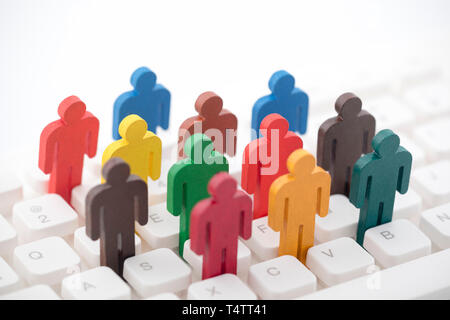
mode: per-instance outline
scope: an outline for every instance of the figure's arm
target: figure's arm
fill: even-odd
[[[294,93],[298,96],[299,102],[299,112],[297,128],[293,129],[301,134],[305,134],[307,130],[307,124],[309,108],[309,98],[307,94],[301,90],[297,88],[296,89],[296,93]]]
[[[337,147],[337,141],[335,142],[333,131],[333,127],[336,122],[336,117],[324,121],[320,127],[318,132],[317,147],[317,165],[326,170],[328,170],[331,168],[332,164],[333,155],[336,150],[332,150]]]
[[[135,175],[130,175],[127,181],[127,188],[129,192],[133,195],[133,206],[132,210],[134,210],[134,219],[141,225],[147,224],[148,220],[148,193],[147,184],[139,177]]]
[[[285,195],[284,189],[286,184],[289,182],[288,175],[284,175],[276,179],[272,184],[270,188],[269,194],[268,215],[268,223],[271,228],[275,231],[281,231],[283,224],[285,213],[288,209],[288,203],[289,199]]]
[[[364,110],[363,110],[359,113],[359,117],[362,124],[363,132],[363,148],[362,153],[365,154],[373,151],[371,142],[375,134],[376,125],[376,121],[374,117],[368,112]]]
[[[242,164],[241,179],[241,186],[247,193],[252,194],[255,192],[256,187],[256,183],[258,180],[258,151],[257,146],[253,143],[249,143],[246,147],[244,151]]]
[[[102,222],[100,218],[101,211],[105,210],[104,209],[103,204],[104,201],[103,196],[106,191],[107,185],[99,185],[92,188],[88,193],[86,197],[85,207],[86,209],[85,215],[86,219],[86,235],[94,241],[99,239],[100,235],[101,224]]]
[[[160,96],[160,102],[159,106],[160,110],[160,116],[161,116],[159,125],[164,129],[167,130],[169,126],[170,114],[170,107],[171,97],[170,93],[164,86],[160,85],[156,85],[158,92],[159,90]]]
[[[87,139],[86,151],[85,151],[88,156],[88,157],[92,158],[96,155],[98,143],[99,124],[99,120],[89,112],[86,112],[84,121],[86,121],[87,127],[86,135]]]
[[[398,152],[397,150],[397,155],[400,165],[398,177],[397,190],[402,194],[406,193],[408,190],[409,184],[412,165],[412,157],[411,153],[404,148],[400,146]]]
[[[57,140],[58,130],[61,126],[61,121],[55,121],[46,126],[42,132],[40,137],[39,158],[39,167],[45,174],[49,174],[52,170],[54,158],[55,160],[57,156],[57,146],[58,142]]]
[[[331,176],[321,168],[316,168],[315,171],[314,176],[317,180],[317,196],[316,213],[318,213],[320,217],[324,217],[328,214],[329,210],[329,203],[331,183]]]
[[[181,179],[183,165],[179,162],[173,165],[170,169],[168,173],[167,186],[167,209],[171,214],[175,216],[179,216],[182,212],[182,208],[186,205],[184,202],[185,201],[184,196],[187,186],[184,180]]]
[[[371,179],[368,173],[369,172],[368,167],[369,163],[376,157],[372,154],[367,154],[356,161],[356,162],[353,168],[349,197],[350,202],[357,208],[361,208],[364,203],[366,197],[366,193],[369,187],[368,185]]]
[[[239,235],[245,240],[250,239],[252,232],[252,220],[253,216],[252,205],[252,201],[250,197],[242,191],[238,191],[239,193],[236,200],[239,201],[239,207],[240,211],[239,216],[239,224],[240,226],[239,231]]]
[[[154,134],[150,132],[146,133],[151,135],[150,136],[150,151],[149,172],[149,176],[150,176],[152,180],[157,180],[160,176],[161,170],[162,148],[162,144],[160,138]]]
[[[191,250],[200,255],[204,254],[205,250],[206,242],[208,241],[207,236],[207,232],[208,226],[211,222],[209,218],[210,216],[209,211],[211,207],[211,199],[204,199],[206,200],[199,201],[194,207],[191,212],[190,221],[190,235],[191,243],[190,241]]]

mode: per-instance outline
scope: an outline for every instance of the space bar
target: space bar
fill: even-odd
[[[399,265],[325,289],[316,292],[299,298],[300,299],[385,299],[450,299],[450,248],[400,265]]]

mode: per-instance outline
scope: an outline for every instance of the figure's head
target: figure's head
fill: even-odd
[[[221,172],[214,175],[211,179],[208,184],[208,191],[211,196],[219,201],[226,201],[232,198],[237,189],[237,183],[235,179],[225,172]]]
[[[130,174],[130,167],[125,161],[120,158],[114,157],[116,158],[112,158],[105,163],[102,169],[102,175],[106,182],[108,184],[112,186],[119,185],[125,183],[128,178]]]
[[[388,156],[394,154],[398,149],[400,144],[400,140],[399,136],[389,129],[384,129],[386,130],[382,130],[376,134],[372,141],[372,146],[375,152],[381,157]]]
[[[135,89],[136,90],[141,93],[142,92],[148,91],[153,89],[156,83],[156,75],[151,70],[146,67],[141,67],[134,71],[131,77],[131,81],[130,81],[132,85]]]
[[[272,92],[275,96],[280,97],[286,96],[290,94],[294,88],[295,84],[295,80],[293,76],[287,72],[283,70],[282,70],[275,72],[271,77],[269,81],[269,87]]]
[[[213,92],[203,92],[197,99],[195,103],[195,108],[199,115],[205,118],[216,118],[221,111],[223,106],[223,102],[221,98]]]
[[[303,149],[299,149],[293,152],[292,152],[287,161],[287,166],[289,171],[296,176],[302,176],[309,175],[313,170],[316,166],[316,161],[313,155]]]
[[[196,164],[204,163],[208,157],[210,157],[213,150],[213,144],[210,138],[203,134],[198,133],[194,134],[187,139],[184,146],[184,151],[188,158],[192,159]]]
[[[278,137],[283,137],[288,133],[289,127],[289,123],[285,118],[280,115],[276,113],[272,113],[267,116],[263,119],[261,123],[260,128],[262,134],[267,137],[268,140],[271,140],[272,137],[276,137],[273,132],[275,130],[279,130],[275,134],[278,134]]]
[[[148,127],[146,121],[139,116],[134,114],[133,114],[124,118],[121,122],[119,126],[119,135],[130,143],[138,142],[142,140],[147,131]]]
[[[84,115],[86,111],[86,107],[85,103],[81,101],[78,97],[74,96],[70,96],[61,102],[58,108],[58,113],[64,123],[69,124],[75,123],[81,119]]]
[[[352,93],[344,93],[337,99],[335,105],[335,109],[339,115],[343,119],[356,118],[362,109],[362,101],[357,96]]]

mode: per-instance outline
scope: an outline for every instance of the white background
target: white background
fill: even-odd
[[[388,1],[279,1],[191,1],[138,1],[0,0],[0,150],[3,157],[19,148],[37,148],[41,131],[46,124],[57,119],[57,108],[60,101],[70,95],[78,95],[101,121],[101,135],[108,138],[111,134],[112,105],[118,95],[131,89],[129,82],[130,75],[137,67],[146,66],[156,72],[159,81],[172,92],[171,127],[174,133],[182,118],[194,114],[194,101],[201,92],[211,90],[223,97],[226,108],[244,115],[241,120],[246,119],[255,100],[268,93],[267,83],[271,73],[283,67],[296,77],[296,85],[307,91],[312,87],[325,90],[331,86],[337,86],[363,69],[376,73],[380,70],[392,70],[394,74],[397,67],[410,59],[448,63],[450,42],[450,1],[420,1],[416,0]]]

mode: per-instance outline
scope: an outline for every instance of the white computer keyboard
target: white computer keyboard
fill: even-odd
[[[380,298],[387,299],[450,298],[450,174],[450,86],[438,68],[427,67],[398,74],[390,80],[378,79],[372,81],[367,75],[345,84],[345,90],[350,89],[363,99],[363,107],[377,117],[377,130],[389,128],[401,137],[401,144],[413,154],[413,171],[409,192],[404,195],[397,194],[392,222],[366,232],[366,251],[354,242],[359,212],[343,195],[333,195],[330,200],[330,211],[326,218],[316,217],[315,246],[309,249],[307,267],[291,256],[277,257],[279,235],[269,228],[265,217],[253,221],[252,238],[239,241],[237,275],[225,275],[201,281],[201,257],[192,252],[186,242],[184,260],[177,255],[179,219],[167,212],[165,204],[167,172],[176,159],[177,128],[182,119],[172,119],[172,128],[166,132],[158,132],[164,144],[161,179],[149,182],[149,223],[144,226],[136,225],[136,256],[128,259],[124,266],[124,281],[108,268],[100,267],[100,243],[89,239],[84,231],[85,197],[90,188],[100,182],[100,157],[109,139],[100,140],[97,157],[85,161],[83,184],[73,190],[71,207],[58,196],[46,194],[48,179],[37,167],[37,153],[31,150],[15,155],[9,167],[4,165],[0,180],[0,299],[279,299],[306,299]],[[328,92],[304,88],[310,96],[311,103],[307,134],[303,136],[304,148],[315,154],[317,131],[321,123],[335,114],[334,101],[341,92],[337,86]],[[239,112],[238,156],[230,160],[230,173],[239,180],[242,151],[250,138],[250,109]],[[178,117],[173,110],[172,117]]]

